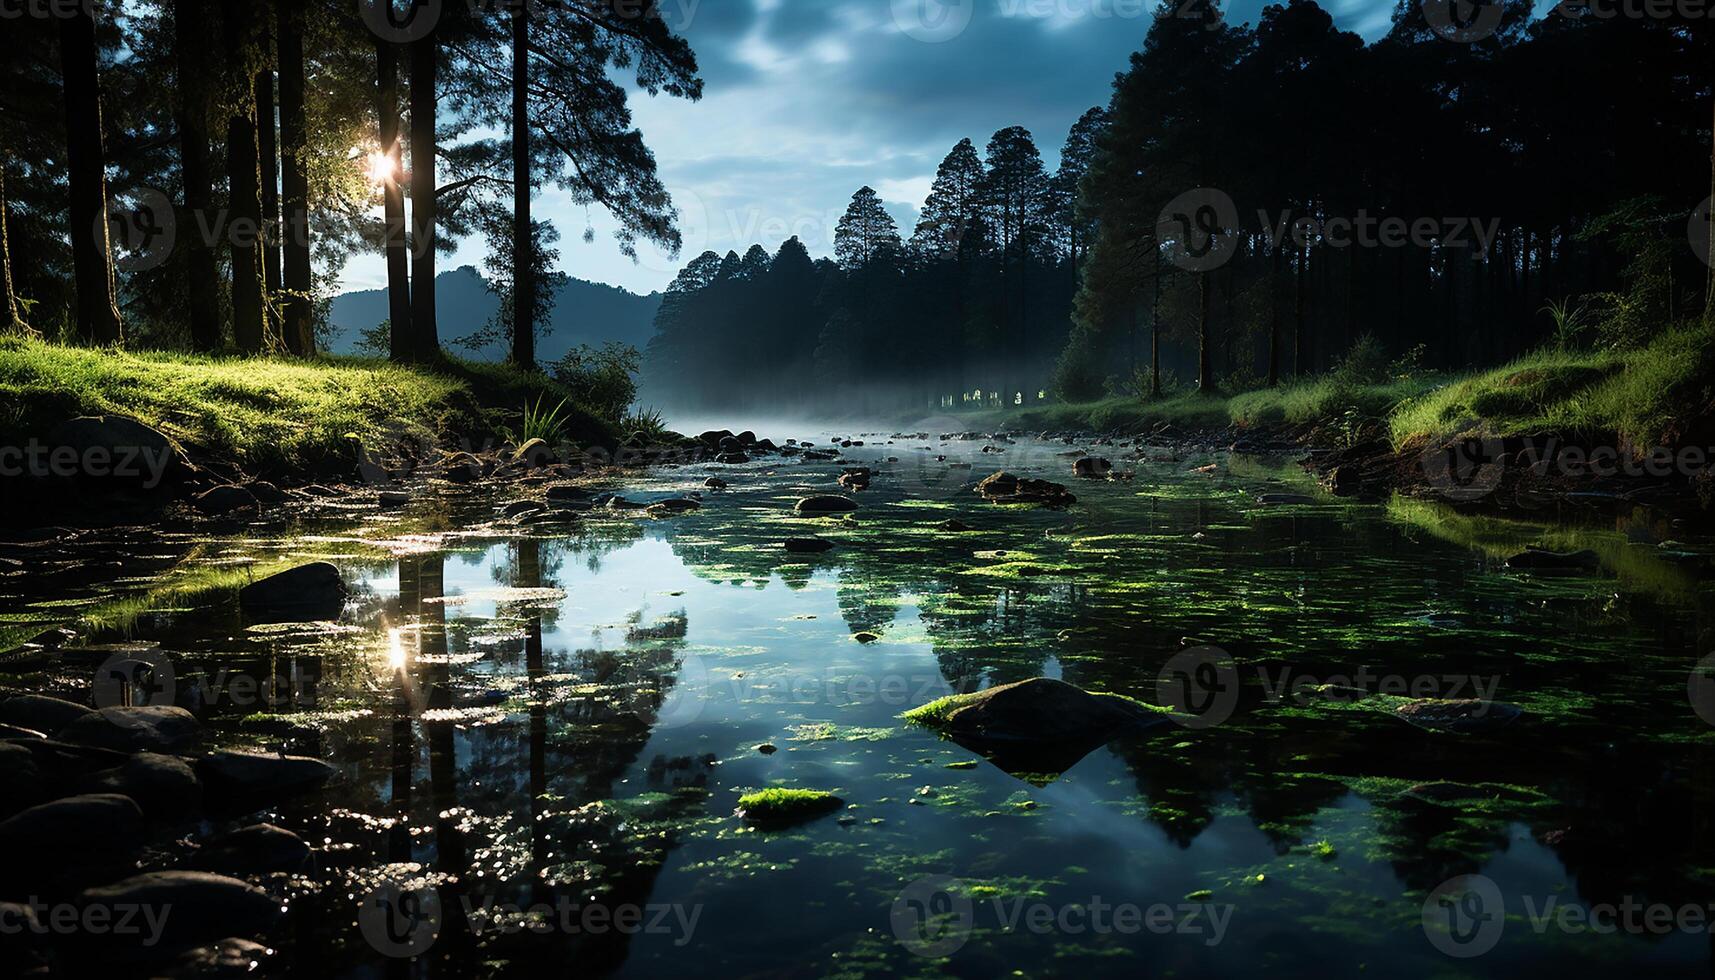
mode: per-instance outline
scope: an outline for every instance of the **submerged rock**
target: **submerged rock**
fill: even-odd
[[[1076,497],[1063,485],[1044,480],[1019,477],[1004,471],[1000,471],[982,480],[975,489],[976,494],[993,503],[1032,503],[1050,506],[1066,506],[1076,502]]]
[[[964,533],[974,531],[974,528],[957,519],[950,519],[934,525],[939,530],[954,533]]]
[[[1306,505],[1318,503],[1317,499],[1309,495],[1290,493],[1267,493],[1257,496],[1257,503],[1267,506]]]
[[[705,480],[703,485],[706,489],[713,490],[723,490],[729,487],[728,482],[717,477],[710,477]]]
[[[747,822],[767,829],[779,829],[811,821],[841,809],[845,805],[842,799],[830,793],[812,790],[774,788],[741,796],[735,814]]]
[[[1597,553],[1590,550],[1563,553],[1532,547],[1521,553],[1508,558],[1506,564],[1509,569],[1540,572],[1579,571],[1596,570],[1601,562]]]
[[[835,547],[834,542],[819,538],[811,537],[809,538],[790,538],[785,541],[783,546],[788,553],[809,554],[823,553]]]
[[[844,513],[857,510],[859,506],[857,502],[846,497],[835,495],[816,495],[800,499],[794,507],[798,514],[815,514]]]
[[[224,515],[243,509],[254,509],[259,507],[260,501],[251,491],[241,486],[231,485],[217,485],[197,495],[192,501],[193,506],[202,513],[214,516]]]
[[[1422,699],[1404,703],[1394,708],[1392,712],[1395,716],[1420,728],[1436,731],[1464,734],[1485,734],[1503,728],[1524,714],[1523,709],[1511,703],[1476,699]]]
[[[1170,724],[1168,714],[1121,696],[1091,693],[1057,680],[1039,677],[968,694],[954,695],[906,713],[903,718],[936,728],[962,746],[984,755],[1009,772],[1063,772],[1096,748],[1120,735]]]
[[[244,587],[239,594],[241,607],[248,611],[279,611],[302,610],[308,613],[331,610],[336,614],[349,594],[337,567],[327,562],[315,562],[275,574]],[[312,616],[309,618],[332,618],[328,616]]]

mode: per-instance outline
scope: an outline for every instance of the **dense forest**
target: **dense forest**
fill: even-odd
[[[966,138],[945,156],[915,229],[900,230],[869,187],[858,190],[837,230],[836,260],[812,261],[799,241],[693,258],[668,291],[646,361],[646,390],[659,400],[700,410],[784,405],[833,415],[1024,404],[1187,389],[1240,391],[1335,367],[1355,348],[1435,369],[1498,363],[1549,342],[1634,346],[1705,306],[1710,160],[1711,30],[1687,20],[1583,16],[1557,8],[1538,20],[1523,0],[1504,3],[1459,32],[1427,6],[1401,1],[1386,35],[1367,45],[1310,0],[1266,7],[1255,25],[1231,26],[1215,4],[1164,7],[1114,86],[1111,101],[1072,123],[1056,171],[1046,167],[1031,132],[1003,128],[983,146]]]
[[[4,41],[8,84],[0,88],[0,281],[4,329],[58,340],[214,352],[312,354],[329,339],[326,305],[346,261],[360,250],[385,251],[390,310],[379,336],[394,361],[434,362],[448,343],[480,348],[501,337],[513,360],[531,367],[554,293],[559,230],[531,215],[532,194],[556,186],[576,205],[603,208],[616,219],[618,248],[631,255],[642,241],[675,253],[679,239],[672,202],[627,105],[629,90],[697,100],[703,88],[691,47],[647,4],[394,3],[390,0],[93,0],[45,7],[43,16],[8,15]],[[436,260],[463,237],[481,234],[489,245],[488,277],[500,310],[489,323],[439,324],[435,294]]]

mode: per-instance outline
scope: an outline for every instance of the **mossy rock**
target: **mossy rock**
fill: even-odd
[[[838,797],[825,791],[782,788],[771,788],[740,797],[735,814],[748,823],[768,829],[780,829],[812,821],[841,809],[845,802]]]

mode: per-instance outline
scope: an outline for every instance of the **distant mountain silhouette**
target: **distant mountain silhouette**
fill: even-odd
[[[653,334],[653,320],[662,300],[659,292],[641,296],[614,286],[569,278],[560,290],[551,317],[552,330],[538,344],[538,358],[544,362],[556,360],[581,343],[598,346],[607,341],[621,341],[642,350]],[[498,307],[481,274],[473,266],[463,266],[436,276],[438,321],[443,345],[454,353],[467,356],[471,353],[453,343],[485,325]],[[362,331],[372,328],[387,318],[387,297],[384,289],[343,293],[332,300],[330,319],[335,334],[330,349],[335,353],[353,353]],[[499,361],[505,357],[508,350],[498,342],[474,354],[482,359]]]

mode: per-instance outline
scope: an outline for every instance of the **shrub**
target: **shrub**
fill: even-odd
[[[584,344],[570,351],[550,368],[555,380],[571,391],[573,400],[604,419],[619,420],[631,405],[637,394],[636,375],[641,366],[641,355],[635,347],[617,342],[609,342],[598,349]]]

